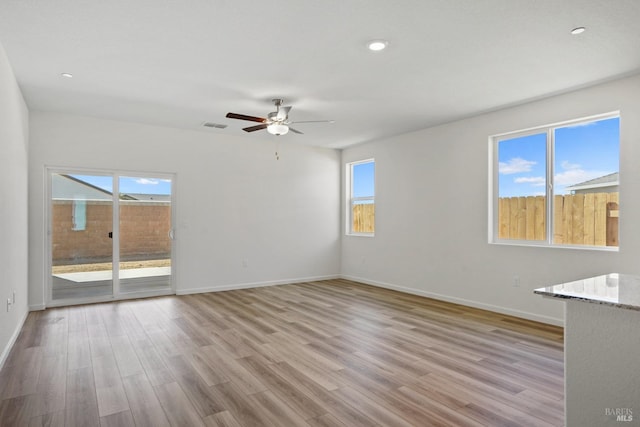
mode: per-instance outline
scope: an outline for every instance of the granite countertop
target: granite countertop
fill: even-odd
[[[598,276],[552,286],[535,289],[534,293],[546,296],[564,299],[576,300],[586,302],[613,306],[619,308],[635,310],[640,311],[640,276],[624,274],[612,273],[606,275]]]

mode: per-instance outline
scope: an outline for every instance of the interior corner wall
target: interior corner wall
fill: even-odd
[[[369,158],[376,158],[376,232],[374,238],[342,236],[342,276],[378,285],[550,323],[563,324],[563,304],[556,300],[546,299],[532,293],[535,288],[611,272],[640,274],[640,179],[640,76],[637,75],[506,109],[396,137],[355,146],[344,150],[342,156],[343,163]],[[620,209],[620,252],[555,248],[496,245],[488,243],[488,218],[489,136],[618,110],[621,114]],[[514,275],[519,277],[519,287],[513,287]]]
[[[175,234],[176,238],[175,281],[177,294],[220,290],[337,277],[340,266],[339,208],[340,198],[340,154],[338,150],[308,147],[281,136],[278,161],[274,154],[277,145],[273,140],[237,136],[226,130],[193,131],[46,112],[32,111],[30,117],[29,177],[30,227],[29,261],[30,271],[29,304],[32,309],[42,308],[47,302],[46,241],[45,209],[45,166],[129,172],[163,172],[176,174]]]
[[[28,111],[9,62],[1,44],[0,46],[0,237],[0,311],[0,368],[4,362],[13,343],[17,337],[28,312],[27,298],[28,280],[27,252],[28,238],[27,210],[28,206],[28,171],[27,166],[28,134]],[[8,308],[7,299],[14,300],[15,291],[15,302]]]

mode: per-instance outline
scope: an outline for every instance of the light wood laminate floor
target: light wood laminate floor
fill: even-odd
[[[0,374],[0,425],[5,426],[236,426],[559,426],[563,424],[563,336],[560,328],[342,280],[325,281],[233,291],[58,308],[30,314]]]

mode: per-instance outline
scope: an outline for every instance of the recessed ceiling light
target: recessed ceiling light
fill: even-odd
[[[572,29],[570,33],[573,35],[577,35],[582,33],[587,29],[584,27],[577,27],[573,29]]]
[[[379,51],[383,50],[388,46],[388,42],[385,40],[372,40],[367,43],[367,48],[372,51]]]
[[[67,78],[72,78],[73,76],[73,74],[69,73],[61,73],[61,76]]]

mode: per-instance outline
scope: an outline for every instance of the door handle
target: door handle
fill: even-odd
[[[168,236],[170,240],[174,240],[174,230],[172,229],[170,229],[168,233]]]

